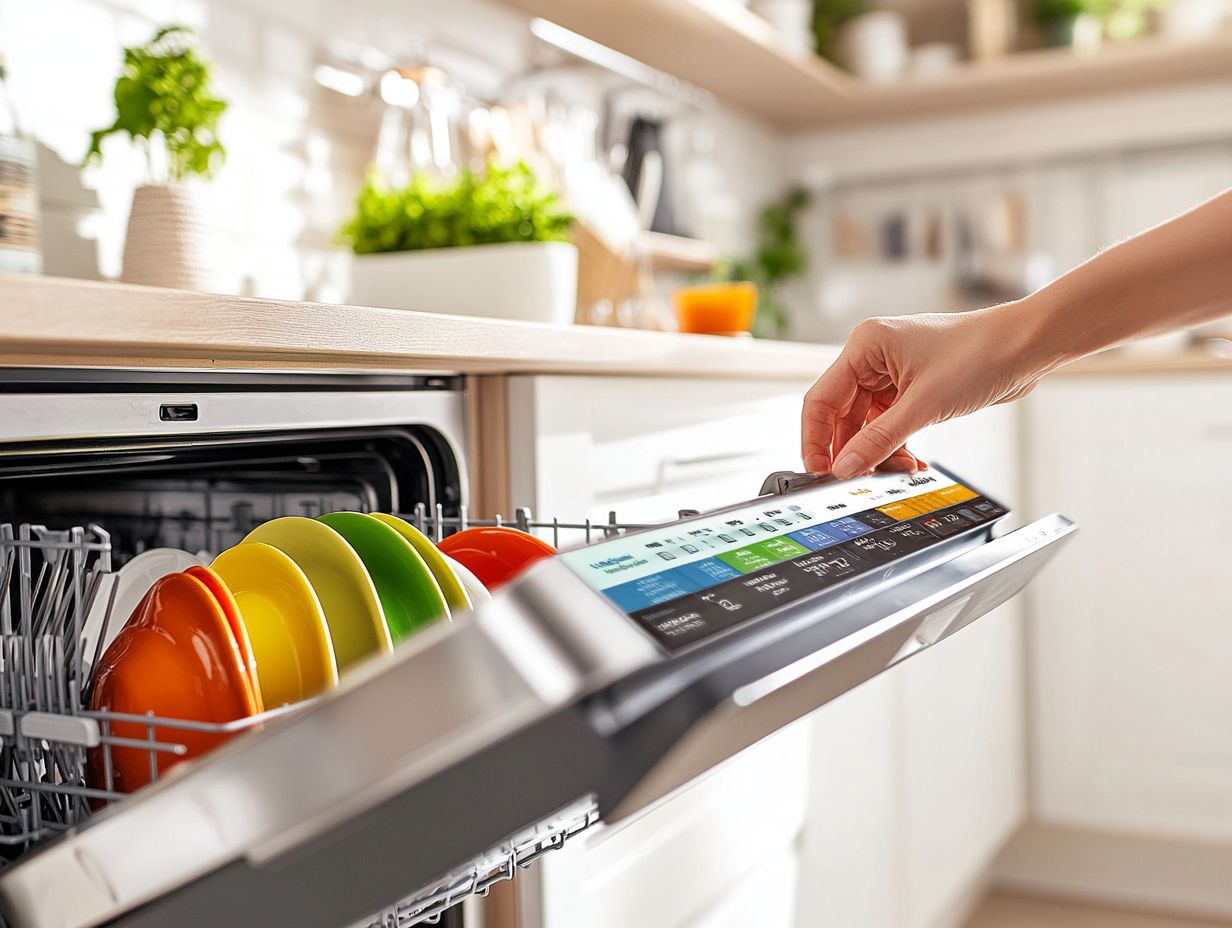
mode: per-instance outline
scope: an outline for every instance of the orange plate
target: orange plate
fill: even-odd
[[[550,545],[534,536],[508,527],[474,527],[447,537],[438,544],[440,550],[466,567],[491,591],[508,582],[536,561],[552,556],[556,552]]]
[[[91,709],[133,714],[151,712],[160,717],[210,722],[226,722],[254,715],[256,707],[233,636],[216,598],[200,580],[181,572],[163,577],[153,585],[101,659],[93,681]],[[114,746],[109,750],[114,789],[125,793],[135,790],[152,780],[148,750]],[[154,727],[155,740],[185,745],[186,755],[159,752],[156,757],[159,774],[181,760],[203,754],[226,740],[226,735]],[[105,788],[106,755],[102,747],[90,753],[90,783],[97,788]],[[109,732],[116,737],[147,740],[147,728],[139,723],[114,722]]]
[[[257,713],[263,712],[264,708],[258,683],[256,660],[247,630],[237,603],[230,590],[220,576],[211,569],[203,566],[192,566],[183,572],[200,580],[217,600],[232,634],[241,664],[244,668],[253,698]]]

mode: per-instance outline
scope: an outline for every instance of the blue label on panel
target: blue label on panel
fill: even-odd
[[[742,576],[739,571],[715,557],[711,557],[680,569],[687,571],[692,571],[697,584],[696,589],[707,588],[715,583],[732,579]]]
[[[821,525],[814,526],[789,533],[786,536],[812,551],[816,551],[829,547],[846,540],[850,536],[839,531],[831,529],[829,523]]]
[[[696,565],[686,565],[644,577],[609,588],[603,592],[621,608],[627,611],[635,611],[673,599],[701,589],[717,581],[693,570]]]
[[[867,525],[852,517],[844,517],[825,524],[823,528],[837,532],[841,532],[843,539],[854,538],[868,533],[873,530]]]

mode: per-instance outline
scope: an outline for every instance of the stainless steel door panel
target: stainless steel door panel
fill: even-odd
[[[1052,515],[905,580],[883,593],[843,604],[841,615],[835,615],[836,635],[831,643],[763,677],[735,688],[729,697],[696,722],[613,808],[604,810],[604,820],[611,822],[631,815],[686,784],[743,749],[809,713],[911,655],[947,637],[1015,595],[1048,561],[1076,528],[1066,517]]]

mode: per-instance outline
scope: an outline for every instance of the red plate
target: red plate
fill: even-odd
[[[439,549],[466,567],[489,589],[493,590],[507,583],[537,561],[554,555],[555,551],[549,544],[531,535],[508,527],[473,527],[445,538],[439,544]]]

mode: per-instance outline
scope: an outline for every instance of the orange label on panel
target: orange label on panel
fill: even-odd
[[[907,500],[905,501],[898,501],[878,507],[878,511],[890,517],[900,521],[909,519],[921,514],[920,512],[914,505],[915,500]]]
[[[936,495],[942,497],[945,501],[945,505],[952,505],[969,500],[977,496],[975,492],[964,486],[956,484],[935,491]]]

